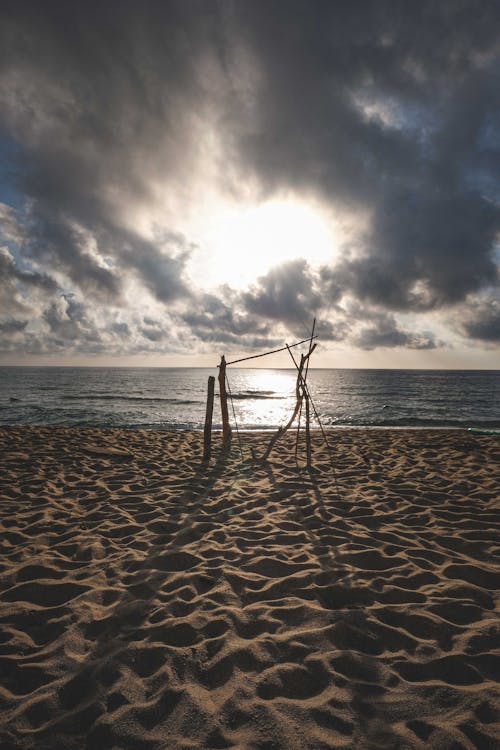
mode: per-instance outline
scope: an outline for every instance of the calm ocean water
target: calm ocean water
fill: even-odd
[[[201,428],[204,424],[207,381],[209,374],[217,375],[217,370],[184,368],[57,368],[0,367],[0,424],[42,424],[176,428]],[[437,371],[324,369],[309,371],[308,380],[312,397],[325,426],[465,426],[500,428],[500,371]],[[273,428],[287,421],[294,403],[295,372],[291,370],[227,369],[238,425],[245,429]],[[214,426],[221,427],[217,397],[214,412]]]

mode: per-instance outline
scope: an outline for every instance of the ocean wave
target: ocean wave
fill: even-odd
[[[199,400],[190,400],[173,398],[153,397],[128,396],[105,394],[107,395],[88,394],[90,395],[62,395],[60,399],[68,401],[120,401],[141,402],[154,403],[158,402],[183,405],[193,405],[201,403]]]
[[[287,398],[286,396],[272,395],[274,392],[270,391],[266,392],[258,391],[247,391],[239,393],[232,393],[232,400],[283,400]]]
[[[265,396],[272,396],[276,395],[276,391],[266,391],[254,390],[250,388],[245,391],[242,391],[242,393],[248,393],[248,395]]]
[[[488,420],[479,420],[472,418],[455,418],[407,417],[382,419],[357,417],[349,418],[337,418],[327,417],[322,419],[324,426],[329,428],[340,427],[395,427],[462,428],[475,427],[479,428],[492,429],[500,428],[500,422],[498,419]]]
[[[0,424],[36,423],[41,424],[125,426],[130,428],[181,429],[198,429],[203,427],[205,416],[207,371],[194,369],[88,369],[0,368]],[[498,429],[500,425],[500,373],[409,372],[385,371],[310,370],[310,392],[324,425],[330,428],[354,427],[377,428],[468,428]],[[289,419],[295,404],[296,371],[282,371],[283,379],[276,387],[273,373],[266,382],[263,373],[249,369],[232,373],[232,388],[239,429],[272,430]],[[218,395],[214,408],[214,427],[221,420]]]

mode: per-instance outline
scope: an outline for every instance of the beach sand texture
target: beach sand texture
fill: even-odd
[[[326,448],[314,437],[314,473],[296,470],[292,434],[280,441],[267,466],[250,464],[248,445],[262,452],[269,435],[243,435],[246,460],[242,462],[235,439],[229,456],[215,456],[209,468],[201,469],[201,433],[11,426],[0,430],[1,556],[0,635],[0,746],[5,750],[24,748],[125,748],[129,749],[234,748],[268,750],[347,748],[447,748],[500,748],[500,623],[498,619],[500,438],[455,430],[340,430],[330,433],[335,473]]]

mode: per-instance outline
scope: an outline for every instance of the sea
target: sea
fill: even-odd
[[[2,367],[0,371],[0,425],[30,424],[168,429],[203,429],[205,418],[208,376],[217,374],[217,369],[192,368]],[[315,411],[324,427],[470,427],[488,429],[500,429],[500,371],[325,369],[309,369],[308,386]],[[295,403],[296,370],[291,369],[227,369],[230,419],[242,430],[274,430],[289,419]],[[221,424],[217,379],[213,426],[220,430]]]

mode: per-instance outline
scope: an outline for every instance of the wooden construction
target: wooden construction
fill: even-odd
[[[317,346],[314,341],[317,337],[315,333],[316,320],[314,319],[310,338],[271,351],[226,362],[224,355],[221,356],[218,378],[222,423],[223,445],[226,449],[231,442],[232,432],[229,420],[228,399],[228,391],[231,401],[237,434],[242,458],[243,454],[232,396],[227,379],[226,366],[287,350],[297,370],[296,392],[296,403],[290,418],[286,424],[280,427],[271,439],[264,454],[260,460],[266,461],[269,457],[278,440],[288,431],[298,417],[295,450],[295,457],[297,458],[302,413],[304,405],[305,421],[306,458],[308,467],[312,467],[312,451],[310,425],[311,406],[323,434],[324,439],[327,440],[322,424],[307,386],[307,376],[311,356]],[[214,394],[214,376],[210,376],[208,382],[208,390],[204,436],[203,462],[209,462],[211,455],[211,435]],[[301,354],[299,365],[290,349],[304,343],[309,343],[308,353]],[[252,449],[252,458],[257,459]]]

